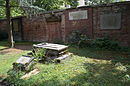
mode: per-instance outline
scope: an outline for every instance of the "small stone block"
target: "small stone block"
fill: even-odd
[[[26,64],[30,63],[33,59],[33,58],[23,56],[19,58],[16,62],[17,63],[25,65]]]

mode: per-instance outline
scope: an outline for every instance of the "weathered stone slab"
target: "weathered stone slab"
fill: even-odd
[[[61,61],[62,60],[63,60],[73,55],[71,54],[73,53],[68,53],[66,54],[61,56],[55,59],[55,62],[60,63]]]
[[[13,69],[18,70],[28,70],[33,69],[31,67],[33,66],[35,62],[33,61],[34,59],[34,57],[31,57],[23,56],[21,57],[17,60],[15,60],[17,61],[13,63]]]
[[[106,14],[102,14],[100,17],[100,25],[101,29],[120,29],[121,27],[121,13],[110,13]]]
[[[16,62],[17,63],[23,64],[24,65],[29,63],[35,58],[32,58],[23,56],[19,58]]]
[[[39,43],[41,44],[33,45],[34,48],[42,48],[47,49],[60,51],[68,48],[68,46],[58,44],[46,43]]]

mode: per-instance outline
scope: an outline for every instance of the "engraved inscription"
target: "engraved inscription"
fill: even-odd
[[[69,15],[69,20],[73,20],[86,19],[88,18],[87,10],[82,10],[84,11],[80,11],[70,12]]]

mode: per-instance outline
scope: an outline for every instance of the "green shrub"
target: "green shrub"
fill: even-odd
[[[93,44],[94,47],[96,47],[104,49],[119,50],[120,48],[120,47],[117,41],[113,41],[111,40],[107,37],[102,37],[104,38],[98,38],[94,40],[92,44]]]
[[[81,32],[77,30],[75,31],[74,31],[70,34],[68,38],[68,42],[72,44],[78,44],[79,40],[80,42]]]
[[[7,72],[8,76],[6,79],[9,85],[10,86],[22,86],[22,83],[20,83],[24,81],[23,80],[19,78],[22,78],[20,77],[24,75],[24,72],[12,70],[10,70]]]
[[[110,43],[110,47],[107,49],[118,50],[122,48],[120,47],[118,42],[116,41],[111,41]]]
[[[80,32],[81,31],[75,30],[77,31],[74,31],[70,34],[68,38],[68,42],[71,44],[78,45],[80,47],[90,46],[91,45],[91,41],[93,40],[90,39],[85,35]]]
[[[35,61],[45,61],[46,59],[46,55],[45,57],[46,51],[46,49],[38,48],[34,48],[32,54],[33,57],[35,57]]]
[[[84,47],[91,47],[103,49],[114,50],[121,50],[122,47],[120,47],[118,42],[116,41],[111,40],[108,36],[103,37],[101,38],[91,39],[86,36],[87,35],[81,34],[83,33],[77,30],[75,31],[74,31],[70,34],[68,38],[68,42],[71,44],[76,45],[81,48]]]
[[[83,47],[87,47],[85,46],[90,47],[92,43],[92,39],[89,39],[86,35],[82,35],[81,34],[80,39],[78,43],[78,46],[82,48]]]

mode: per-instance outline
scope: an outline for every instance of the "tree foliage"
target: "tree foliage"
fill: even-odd
[[[78,5],[78,0],[37,0],[33,3],[36,7],[37,6],[46,10],[47,11],[58,9],[62,9],[60,8],[64,5],[70,5],[72,7],[77,7]],[[20,16],[24,13],[23,12],[21,8],[19,7],[11,7],[11,17]],[[6,2],[4,1],[6,0],[0,0],[0,18],[5,18],[6,16],[5,11],[5,7],[4,7]],[[10,5],[13,6],[18,6],[18,3],[14,0],[10,0]]]
[[[42,8],[48,11],[58,9],[62,9],[60,8],[64,5],[70,5],[72,7],[77,7],[78,5],[78,1],[80,0],[37,0],[34,4],[34,5]]]
[[[11,17],[20,16],[24,13],[23,12],[21,8],[16,6],[18,6],[18,3],[12,0],[10,2],[10,6],[15,6],[17,7],[12,7],[11,10]],[[0,18],[5,18],[6,17],[5,6],[5,2],[6,4],[5,0],[0,0]]]
[[[0,18],[5,18],[5,8],[0,6]]]
[[[78,1],[80,0],[37,0],[33,3],[36,7],[37,6],[46,10],[47,11],[58,9],[61,9],[63,5],[70,5],[72,7],[77,7],[78,5]],[[116,0],[86,0],[86,5],[90,5],[105,4],[115,2]],[[21,16],[23,13],[22,9],[19,7],[12,7],[11,10],[11,16],[13,17],[17,16]],[[2,6],[5,5],[5,0],[0,0],[0,18],[5,18],[5,7]],[[17,4],[16,0],[10,0],[10,5],[12,6],[16,5],[14,6],[18,6],[18,2]],[[119,1],[126,1],[124,0],[117,0]]]
[[[63,1],[61,0],[36,0],[38,1],[34,2],[34,5],[44,9],[48,11],[50,10],[59,9],[62,4],[63,6]]]
[[[117,0],[90,0],[86,0],[86,5],[93,5],[102,4],[106,4],[116,2]],[[117,1],[126,1],[124,0],[119,0]]]
[[[80,0],[64,0],[64,3],[70,5],[72,7],[77,7],[79,3],[77,2]]]

